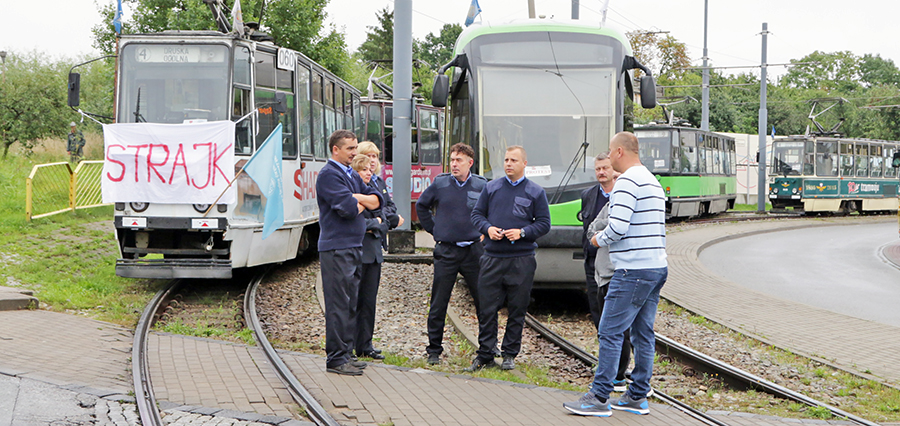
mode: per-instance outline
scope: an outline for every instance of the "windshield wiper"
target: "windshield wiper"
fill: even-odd
[[[135,110],[133,114],[135,118],[135,122],[146,122],[146,118],[145,120],[140,113],[140,106],[141,88],[139,87],[138,89],[136,106]]]

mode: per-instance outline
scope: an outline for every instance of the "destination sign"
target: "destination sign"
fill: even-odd
[[[144,45],[137,47],[134,51],[136,62],[149,63],[197,63],[224,62],[227,50],[224,46],[171,45]]]

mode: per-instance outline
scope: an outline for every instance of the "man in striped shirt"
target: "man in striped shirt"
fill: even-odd
[[[599,363],[591,389],[578,401],[565,403],[564,408],[576,414],[606,417],[612,414],[611,408],[639,414],[649,414],[649,408],[646,398],[650,390],[649,381],[652,375],[655,341],[653,327],[659,300],[659,293],[667,278],[667,263],[665,249],[665,197],[659,182],[640,161],[638,140],[631,132],[620,132],[611,139],[609,157],[614,170],[621,173],[611,194],[609,225],[601,232],[597,233],[591,241],[596,246],[608,246],[615,271],[610,283],[599,325]],[[624,331],[630,328],[636,364],[632,374],[633,382],[622,397],[614,401],[608,401],[617,369]]]

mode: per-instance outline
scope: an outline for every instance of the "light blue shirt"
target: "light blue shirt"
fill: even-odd
[[[516,186],[522,182],[525,178],[524,173],[523,176],[515,181],[513,181],[507,176],[505,176],[505,177],[509,183],[513,186]]]
[[[346,174],[350,177],[352,177],[353,170],[351,166],[346,166],[333,159],[330,158],[329,161],[334,163],[335,164],[340,168],[345,171]]]
[[[461,182],[459,180],[454,177],[453,178],[453,179],[459,187],[463,187],[468,182],[472,175],[472,173],[470,172],[465,180]]]

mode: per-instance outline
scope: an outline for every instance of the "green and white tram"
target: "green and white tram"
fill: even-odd
[[[119,39],[116,97],[115,101],[116,123],[167,123],[172,125],[229,120],[235,122],[234,149],[235,172],[246,163],[280,122],[283,129],[281,144],[284,224],[263,240],[263,217],[267,200],[255,182],[243,173],[233,180],[236,202],[218,204],[210,209],[209,201],[165,202],[154,198],[115,203],[115,225],[120,255],[115,268],[118,276],[148,278],[229,278],[233,269],[289,260],[315,243],[318,229],[318,209],[315,198],[315,184],[318,173],[328,160],[327,138],[335,129],[361,129],[360,92],[299,52],[281,48],[258,34],[247,37],[215,31],[168,31],[163,33],[122,35]],[[135,173],[153,166],[148,159],[139,165],[135,154]]]
[[[433,100],[434,106],[445,106],[450,95],[445,148],[459,142],[471,145],[476,153],[474,171],[490,179],[505,177],[503,161],[507,146],[520,145],[526,149],[528,158],[526,177],[544,187],[550,202],[552,230],[538,241],[536,286],[583,287],[584,279],[581,243],[582,225],[577,216],[580,209],[580,192],[597,183],[592,168],[592,157],[608,149],[611,137],[619,131],[630,130],[633,69],[648,70],[634,59],[629,41],[619,32],[582,21],[524,20],[501,24],[482,23],[467,27],[458,38],[453,61],[443,67],[435,81]],[[648,108],[655,107],[655,87],[651,76],[641,79],[641,103]],[[443,71],[454,66],[451,85]]]
[[[862,213],[898,210],[898,162],[893,160],[900,151],[900,142],[892,141],[815,136],[792,136],[776,139],[773,144],[769,170],[769,199],[775,210],[789,207],[807,212]]]
[[[665,192],[667,217],[682,218],[721,213],[734,207],[736,196],[736,171],[735,140],[731,137],[694,128],[655,125],[636,128],[634,132],[640,142],[640,156],[642,164],[655,174]]]

